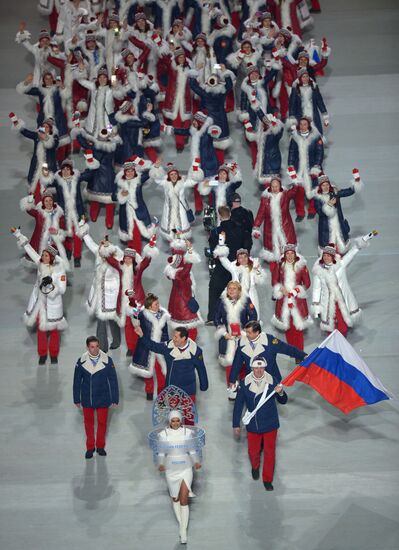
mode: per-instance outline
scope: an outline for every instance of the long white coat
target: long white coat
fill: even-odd
[[[190,177],[181,176],[174,186],[167,178],[164,171],[160,168],[153,167],[150,171],[150,175],[158,185],[163,188],[165,200],[163,208],[160,230],[161,234],[167,241],[172,241],[176,236],[173,230],[181,231],[182,238],[187,239],[191,237],[191,226],[187,217],[187,210],[190,208],[186,199],[186,192],[188,188],[193,187],[197,182]]]
[[[38,267],[37,274],[37,278],[29,300],[27,308],[24,314],[24,321],[27,326],[33,326],[38,319],[39,325],[39,329],[43,331],[62,330],[67,327],[67,322],[64,317],[63,312],[63,301],[62,297],[66,290],[66,276],[64,262],[58,255],[52,265],[48,265],[41,262],[41,256],[34,250],[30,244],[24,244],[24,250]],[[40,286],[42,279],[47,276],[51,276],[54,289],[46,295],[40,290]]]
[[[346,272],[347,267],[360,250],[358,245],[354,244],[350,250],[341,258],[336,255],[336,263],[329,266],[322,264],[317,260],[313,268],[313,294],[312,303],[314,317],[320,316],[320,328],[331,333],[334,329],[335,309],[337,303],[346,324],[351,328],[359,319],[361,314],[361,310],[349,284]]]
[[[120,286],[120,276],[118,271],[107,263],[105,258],[112,254],[119,254],[121,258],[124,255],[118,247],[111,245],[106,247],[97,245],[89,234],[85,234],[83,239],[88,248],[95,256],[95,272],[88,299],[86,305],[89,313],[96,316],[99,320],[111,320],[119,322],[119,317],[117,309]]]

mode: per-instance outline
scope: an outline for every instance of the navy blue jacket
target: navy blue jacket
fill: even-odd
[[[41,141],[38,135],[38,132],[23,128],[20,130],[20,134],[34,142],[34,148],[32,157],[27,178],[30,185],[35,182],[33,180],[35,176],[36,171],[41,168],[38,165],[38,146]],[[57,171],[56,152],[59,144],[59,140],[57,135],[53,135],[51,140],[52,146],[50,147],[44,145],[45,155],[45,161],[48,165],[49,171],[54,173]]]
[[[59,139],[62,140],[69,139],[67,122],[62,103],[62,99],[58,87],[54,87],[51,96],[51,101],[53,102],[54,110],[54,120],[58,133]],[[46,97],[39,87],[31,87],[28,91],[24,92],[26,95],[30,95],[38,98],[39,102],[39,111],[37,117],[37,123],[39,127],[42,124],[46,118],[44,112],[44,104]]]
[[[213,321],[216,327],[224,325],[228,333],[229,329],[228,316],[226,309],[224,300],[220,297],[216,305],[215,312]],[[240,320],[241,330],[250,321],[257,320],[258,316],[256,309],[248,297],[242,308],[240,314]],[[222,335],[219,339],[219,354],[224,355],[227,350],[227,341]]]
[[[229,380],[230,383],[235,383],[239,376],[239,372],[244,364],[246,375],[251,371],[251,360],[255,357],[261,356],[267,361],[267,372],[279,383],[282,378],[277,363],[276,358],[278,354],[286,355],[303,361],[307,353],[278,339],[272,335],[261,332],[253,351],[246,335],[240,338],[235,355]]]
[[[275,430],[279,428],[279,418],[276,404],[276,400],[281,404],[285,404],[289,398],[285,392],[283,395],[274,394],[257,412],[246,427],[248,432],[257,433],[266,433]],[[257,395],[249,389],[250,385],[249,376],[241,380],[234,405],[233,416],[233,428],[240,427],[240,422],[244,404],[250,413],[255,409],[260,399],[262,394]],[[266,395],[269,395],[273,390],[273,386],[270,385]]]
[[[322,168],[324,153],[323,141],[318,134],[317,137],[310,142],[308,148],[308,155],[309,169],[315,166]],[[289,145],[288,160],[288,166],[293,166],[297,171],[299,168],[299,150],[297,141],[295,139],[291,138]]]
[[[191,78],[189,80],[190,87],[196,95],[197,94],[201,99],[201,109],[206,111],[213,120],[214,124],[221,128],[221,134],[218,139],[223,139],[229,137],[229,125],[226,112],[225,111],[225,102],[226,96],[233,88],[231,77],[226,77],[225,82],[225,93],[217,93],[207,92],[195,79]]]
[[[311,98],[313,110],[313,122],[319,131],[322,136],[323,134],[323,127],[321,119],[320,114],[327,114],[327,110],[320,92],[318,86],[314,84]],[[289,101],[289,117],[293,116],[298,120],[303,116],[302,107],[301,95],[300,91],[302,86],[293,86],[290,96]]]
[[[118,131],[122,140],[121,144],[117,146],[115,153],[115,162],[118,164],[123,165],[131,156],[136,155],[143,158],[144,153],[144,149],[139,143],[139,139],[140,129],[149,127],[149,123],[146,119],[133,116],[123,122],[117,119],[119,126]]]
[[[206,130],[201,136],[199,142],[199,153],[201,164],[201,168],[203,171],[205,177],[210,177],[217,173],[219,165],[215,150],[212,136]],[[174,132],[175,135],[184,135],[190,138],[191,134],[191,128],[186,129],[184,128],[180,129],[175,127]]]
[[[65,202],[64,193],[62,186],[58,183],[57,179],[53,179],[55,180],[47,187],[54,188],[56,193],[56,197],[55,199],[57,204],[61,207],[64,212],[64,215],[67,216],[68,215],[67,210],[67,206]],[[79,220],[85,213],[84,203],[81,192],[81,186],[79,180],[76,187],[75,206],[76,210]]]
[[[78,360],[75,366],[73,385],[73,399],[75,404],[80,404],[85,408],[106,408],[119,403],[119,393],[118,382],[115,368],[112,360],[105,352],[100,351],[100,358],[95,368],[93,368],[88,352],[85,352]]]
[[[165,387],[172,385],[179,387],[189,395],[196,395],[196,370],[199,378],[201,392],[208,390],[208,381],[206,369],[201,348],[192,340],[188,338],[189,348],[182,353],[174,345],[172,341],[162,343],[158,343],[142,336],[138,341],[138,345],[144,345],[150,350],[156,353],[162,354],[165,358],[167,370]]]
[[[320,247],[326,246],[331,242],[331,238],[329,224],[329,218],[323,211],[324,202],[318,198],[319,194],[314,194],[314,204],[319,217],[318,226],[318,243]],[[341,198],[351,196],[355,193],[354,189],[351,187],[349,188],[341,189],[335,193],[335,197],[337,200],[335,207],[337,214],[340,228],[344,242],[348,242],[350,231],[350,226],[348,222],[344,217],[341,205]]]
[[[162,322],[165,321],[160,334],[158,336],[160,342],[169,342],[167,319],[169,316],[165,314],[165,310],[161,310],[163,314],[157,327],[155,329],[156,319],[155,315],[152,323],[142,311],[139,314],[138,319],[140,323],[140,327],[142,328],[144,337],[149,340],[154,331],[158,329],[159,333],[159,327]],[[142,367],[148,367],[150,360],[150,349],[144,345],[142,346],[136,345],[132,359],[132,364]]]
[[[78,134],[77,139],[83,149],[92,149],[94,158],[101,164],[97,169],[86,169],[81,175],[79,181],[87,181],[87,192],[90,193],[89,200],[92,201],[96,200],[101,203],[109,203],[116,200],[117,187],[115,182],[114,157],[114,151],[107,151],[97,147],[82,136]]]

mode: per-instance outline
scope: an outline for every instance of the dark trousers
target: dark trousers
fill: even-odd
[[[215,307],[217,302],[221,294],[225,288],[227,284],[231,279],[231,274],[226,270],[222,267],[216,266],[214,270],[210,279],[209,286],[209,291],[208,310],[207,321],[214,321]]]
[[[97,326],[96,335],[100,342],[100,349],[106,353],[108,352],[108,347],[107,324],[108,322],[110,327],[112,338],[112,344],[116,347],[120,346],[121,340],[121,334],[120,329],[117,323],[112,320],[106,321],[97,319]]]

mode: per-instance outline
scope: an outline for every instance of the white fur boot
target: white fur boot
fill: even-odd
[[[172,500],[173,509],[177,520],[180,526],[181,522],[181,509],[180,502],[178,501],[176,502]]]
[[[181,520],[180,527],[180,541],[183,545],[187,543],[187,530],[189,519],[189,506],[187,505],[185,506],[181,506],[180,509]]]

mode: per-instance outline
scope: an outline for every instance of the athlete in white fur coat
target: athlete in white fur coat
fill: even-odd
[[[56,364],[60,347],[59,331],[63,330],[68,326],[63,314],[63,295],[66,290],[66,277],[64,261],[57,255],[57,251],[51,246],[47,246],[40,256],[30,245],[27,238],[18,229],[12,228],[12,232],[17,239],[18,246],[22,247],[37,267],[37,278],[29,300],[27,308],[24,314],[24,321],[27,326],[37,325],[37,344],[39,359],[39,364],[45,364],[49,352],[51,359],[51,363]]]
[[[321,257],[316,262],[313,267],[313,295],[312,302],[314,318],[320,318],[320,329],[331,333],[336,327],[345,337],[349,327],[353,327],[360,318],[361,310],[349,284],[346,273],[346,269],[358,253],[368,245],[368,241],[378,233],[373,231],[366,235],[355,239],[349,251],[342,257],[337,253],[334,246],[327,246],[323,248]]]

